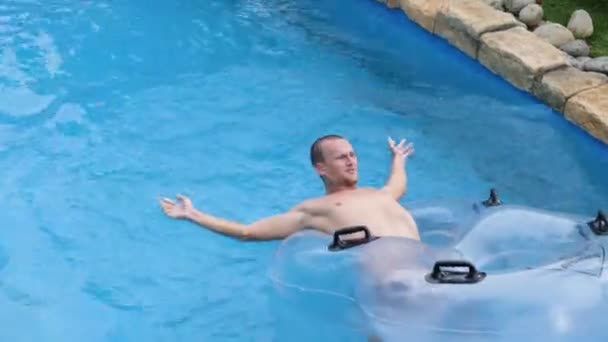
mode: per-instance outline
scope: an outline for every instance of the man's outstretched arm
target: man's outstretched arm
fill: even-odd
[[[243,240],[271,240],[284,238],[306,227],[308,223],[307,214],[303,211],[298,209],[294,209],[288,212],[261,219],[251,224],[244,224],[209,215],[198,210],[193,206],[189,198],[179,194],[177,198],[180,203],[176,203],[166,198],[161,201],[161,206],[167,216],[179,219],[186,219],[221,234]]]
[[[407,191],[407,184],[406,161],[408,156],[414,153],[412,142],[403,147],[405,140],[404,138],[397,146],[391,137],[388,138],[389,147],[393,154],[390,170],[390,173],[387,181],[383,188],[383,189],[391,194],[391,196],[397,200]]]

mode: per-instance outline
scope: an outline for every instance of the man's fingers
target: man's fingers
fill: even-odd
[[[162,204],[161,202],[161,207],[164,212],[167,213],[172,210],[175,206],[175,204],[168,202],[163,202]]]
[[[406,145],[407,139],[403,139],[398,143],[400,144],[395,144],[395,142],[389,135],[388,140],[390,145],[393,152],[407,157],[408,156],[414,153],[413,143],[409,141]]]
[[[409,142],[406,146],[399,146],[395,148],[395,151],[400,154],[404,156],[407,156],[413,153],[413,143]]]
[[[161,202],[161,207],[163,211],[163,212],[167,213],[170,209],[172,206],[173,205],[164,202],[162,204]]]
[[[176,204],[173,201],[167,198],[163,198],[161,204]]]

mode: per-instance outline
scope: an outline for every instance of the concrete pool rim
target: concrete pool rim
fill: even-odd
[[[581,70],[572,66],[566,53],[527,29],[526,25],[518,20],[513,14],[496,9],[482,0],[376,0],[391,9],[403,11],[407,18],[430,33],[441,38],[517,88],[530,94],[562,115],[569,121],[603,143],[608,145],[608,76],[602,73]]]

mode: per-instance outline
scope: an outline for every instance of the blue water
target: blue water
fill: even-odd
[[[286,210],[299,201],[322,193],[321,184],[308,163],[308,146],[319,135],[336,131],[350,138],[359,154],[361,184],[378,186],[386,179],[389,163],[386,135],[412,140],[417,151],[408,163],[409,191],[403,202],[442,197],[485,198],[490,187],[496,187],[505,201],[589,215],[608,206],[608,149],[531,97],[515,89],[450,46],[408,21],[399,11],[392,11],[371,0],[350,1],[286,0],[127,1],[5,0],[0,5],[0,192],[3,209],[0,214],[0,341],[139,341],[274,340],[280,328],[270,300],[274,292],[265,274],[277,242],[243,243],[164,217],[157,200],[180,192],[191,197],[197,207],[212,214],[245,222]]]

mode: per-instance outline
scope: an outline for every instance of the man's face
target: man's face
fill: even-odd
[[[349,185],[351,186],[356,184],[358,180],[357,159],[352,146],[347,140],[341,139],[331,139],[322,142],[322,148],[324,161],[317,165],[317,169],[320,176],[324,176],[328,182],[332,184]]]

